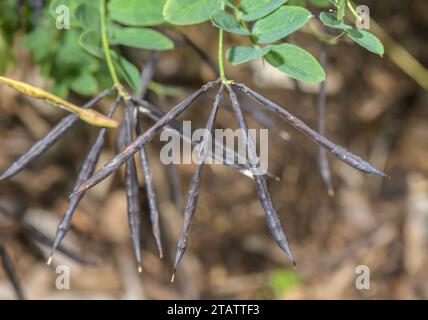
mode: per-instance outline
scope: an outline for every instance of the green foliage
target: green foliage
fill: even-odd
[[[227,58],[232,64],[236,65],[248,62],[250,61],[266,55],[270,51],[270,47],[259,48],[244,46],[235,46],[228,49],[227,54]]]
[[[239,16],[241,20],[246,21],[254,21],[259,19],[265,16],[274,11],[284,4],[288,0],[242,0],[240,3],[240,9]]]
[[[296,45],[287,42],[288,37],[308,24],[313,16],[308,9],[314,6],[334,9],[330,12],[321,12],[319,18],[324,25],[339,32],[338,37],[345,36],[370,51],[382,56],[385,50],[379,39],[368,31],[355,29],[346,14],[351,7],[347,0],[155,0],[105,0],[107,5],[107,32],[112,58],[120,77],[137,93],[141,86],[138,68],[121,55],[120,46],[148,50],[162,51],[174,49],[174,44],[166,35],[150,27],[161,25],[192,25],[211,20],[212,25],[237,37],[247,37],[249,44],[229,47],[226,56],[228,61],[234,65],[242,64],[260,58],[291,77],[302,81],[317,82],[325,80],[325,73],[315,58],[309,53]],[[55,93],[65,96],[71,90],[83,95],[90,95],[112,84],[104,59],[104,52],[101,46],[99,0],[47,0],[41,20],[34,28],[30,9],[17,13],[15,0],[1,0],[0,5],[0,71],[4,72],[13,61],[11,44],[17,32],[25,30],[24,46],[28,49],[44,76],[55,80]],[[56,10],[61,4],[70,8],[70,30],[57,30],[54,26],[60,12]]]
[[[252,32],[255,38],[258,43],[270,43],[281,39],[296,31],[308,22],[312,15],[309,11],[303,8],[295,6],[285,6],[280,8],[268,16],[257,21],[254,26]]]
[[[375,36],[369,32],[364,30],[352,29],[347,29],[346,31],[346,35],[357,43],[365,48],[370,51],[381,56],[383,56],[384,52],[384,47],[381,41]]]
[[[335,15],[331,13],[327,12],[321,12],[319,17],[321,21],[324,25],[329,27],[332,28],[346,30],[344,29],[349,29],[353,28],[351,26],[339,21]]]
[[[201,23],[210,19],[210,16],[221,8],[223,0],[167,0],[163,11],[164,17],[166,21],[172,24],[179,25],[188,25]]]
[[[271,46],[270,51],[265,57],[265,60],[278,69],[295,79],[310,82],[322,82],[325,78],[325,73],[323,69],[312,55],[303,49],[293,44],[284,43],[277,45]]]
[[[218,11],[211,16],[211,20],[214,26],[228,32],[237,34],[246,35],[252,34],[248,31],[243,29],[242,27],[236,19],[229,13],[225,11]]]
[[[108,9],[110,16],[114,21],[131,26],[154,26],[164,23],[163,10],[166,0],[155,0],[157,1],[149,0],[111,0],[108,5]]]

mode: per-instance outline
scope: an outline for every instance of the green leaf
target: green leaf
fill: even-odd
[[[312,17],[312,13],[303,8],[295,6],[285,6],[280,8],[268,16],[257,21],[254,26],[252,32],[258,43],[267,43],[276,41],[289,35],[299,29],[309,21]]]
[[[175,25],[187,25],[201,23],[210,19],[210,16],[215,12],[220,10],[223,0],[167,0],[163,10],[164,19],[168,22]]]
[[[158,25],[164,22],[162,11],[167,0],[111,0],[108,5],[108,10],[109,14],[112,19],[125,25],[136,26],[151,26]]]
[[[165,50],[169,50],[174,48],[174,43],[170,39],[159,32],[149,28],[141,28],[127,27],[113,26],[108,29],[109,41],[111,45],[122,45],[130,47],[152,50],[162,51]]]
[[[81,27],[85,29],[92,29],[99,32],[100,28],[100,17],[99,6],[97,1],[91,1],[93,2],[84,3],[77,7],[75,11],[75,17],[79,22]]]
[[[255,48],[246,46],[235,46],[228,49],[227,54],[227,58],[230,63],[236,65],[248,62],[257,58],[261,57],[265,55],[270,51],[270,47],[259,48]]]
[[[337,20],[341,22],[343,22],[344,16],[345,16],[345,12],[347,0],[339,0],[338,2],[337,9],[338,7],[337,16]]]
[[[337,20],[336,16],[331,13],[325,12],[321,12],[319,16],[319,17],[321,21],[324,25],[332,28],[345,30],[346,29],[351,29],[352,27]]]
[[[211,21],[213,25],[220,29],[222,29],[228,32],[237,34],[246,35],[252,34],[251,33],[243,29],[238,22],[232,15],[225,11],[216,11],[211,17]]]
[[[384,52],[384,47],[382,43],[376,36],[369,32],[364,30],[354,29],[349,29],[351,30],[346,30],[346,32],[347,36],[360,45],[370,51],[381,56],[383,56]]]
[[[115,60],[115,64],[117,69],[119,73],[131,87],[136,93],[140,92],[142,84],[141,85],[141,80],[140,73],[137,67],[135,66],[126,59],[120,56]]]
[[[99,34],[94,30],[87,30],[81,34],[78,42],[79,42],[80,47],[90,54],[101,59],[104,59],[104,53],[101,47]]]
[[[241,20],[246,21],[254,21],[259,19],[269,14],[274,11],[288,1],[286,0],[240,0],[240,12],[239,16]]]
[[[325,73],[323,69],[316,59],[309,53],[303,49],[295,45],[284,43],[285,44],[275,45],[270,47],[270,52],[264,57],[267,62],[276,68],[280,70],[292,78],[299,80],[310,82],[320,82],[325,80]]]
[[[70,83],[70,88],[77,93],[81,94],[82,95],[90,95],[95,93],[98,89],[97,81],[93,75],[87,72],[84,72],[79,74],[76,78],[72,79]]]

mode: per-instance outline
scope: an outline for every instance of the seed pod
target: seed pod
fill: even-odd
[[[294,259],[291,252],[287,238],[282,228],[281,223],[273,204],[264,176],[260,172],[260,162],[257,158],[256,149],[252,140],[248,133],[248,128],[245,119],[243,115],[236,95],[232,88],[228,85],[227,87],[232,105],[240,130],[242,136],[242,140],[246,143],[249,162],[252,166],[254,179],[257,192],[266,217],[267,223],[271,233],[274,239],[278,245],[292,261],[295,266]]]
[[[332,142],[312,129],[299,119],[273,102],[256,92],[242,84],[237,83],[233,85],[238,88],[264,106],[269,110],[289,123],[295,128],[329,151],[339,159],[354,168],[367,173],[388,177],[385,173],[376,168],[366,161],[342,147]]]
[[[127,200],[128,221],[134,249],[134,252],[138,267],[138,271],[141,272],[141,213],[139,197],[139,189],[137,173],[135,161],[133,155],[126,160],[125,171],[125,188]],[[127,146],[131,145],[133,128],[135,128],[134,119],[134,107],[130,101],[126,101],[125,104],[125,142]]]
[[[246,161],[240,155],[233,150],[230,150],[228,147],[224,148],[223,144],[217,141],[214,141],[213,148],[218,148],[217,150],[224,150],[226,154],[226,157],[234,159],[233,163],[225,162],[222,156],[215,152],[209,152],[208,156],[212,159],[216,160],[217,162],[222,163],[233,170],[237,170],[245,174],[245,171],[248,170],[248,165],[240,164]],[[138,111],[142,114],[150,118],[155,121],[159,121],[164,115],[164,113],[153,105],[146,101],[142,100],[134,100],[134,103],[139,106]],[[180,134],[182,140],[195,146],[198,144],[192,140],[191,135],[189,136],[184,134],[183,129],[183,124],[176,120],[172,120],[166,127],[171,128]]]
[[[318,149],[318,164],[321,176],[324,183],[330,196],[334,196],[334,191],[328,160],[326,155],[326,151],[323,147],[319,146]],[[326,79],[320,85],[317,107],[318,111],[318,130],[319,134],[325,136],[325,119],[326,97]],[[320,52],[320,63],[324,70],[326,70],[326,51],[325,44],[322,44]]]
[[[206,84],[200,89],[195,92],[164,115],[157,123],[144,133],[136,138],[122,153],[114,157],[78,189],[76,193],[80,193],[92,187],[102,181],[120,167],[125,162],[137,152],[146,144],[152,140],[156,134],[162,130],[166,125],[182,113],[196,100],[204,93],[216,85],[220,81],[218,80],[215,82],[211,82]]]
[[[22,217],[18,215],[13,214],[6,209],[0,206],[0,214],[1,214],[9,219],[16,221],[25,233],[25,235],[33,240],[50,247],[52,246],[54,241],[49,237],[26,221],[22,219]],[[79,263],[86,265],[93,265],[93,263],[81,257],[80,255],[65,248],[60,245],[57,250],[71,259]]]
[[[77,115],[71,114],[62,119],[56,126],[52,129],[41,139],[32,145],[29,150],[28,150],[9,166],[0,176],[0,181],[7,179],[17,174],[27,166],[41,155],[55,143],[64,135],[66,131],[72,127],[79,119]],[[84,105],[83,104],[82,108],[87,109],[91,108],[104,98],[114,90],[112,88],[106,90],[96,97]]]
[[[147,93],[149,86],[149,84],[153,77],[153,72],[154,74],[156,64],[159,58],[160,54],[160,53],[156,51],[151,53],[141,73],[141,90],[139,94],[139,99],[144,99]]]
[[[43,100],[51,104],[59,107],[77,115],[80,119],[92,125],[97,126],[112,128],[118,127],[118,123],[114,120],[110,119],[102,114],[96,111],[92,110],[88,110],[77,106],[44,90],[19,81],[0,76],[0,82],[26,95],[34,98]]]
[[[95,170],[97,164],[105,141],[105,136],[108,129],[102,128],[99,132],[94,144],[93,144],[82,165],[76,181],[73,188],[73,191],[91,176]],[[82,193],[70,198],[68,206],[63,218],[58,227],[53,245],[51,251],[49,262],[51,259],[52,255],[68,232],[70,228],[71,221],[75,210],[85,193]],[[117,109],[121,98],[119,96],[112,105],[108,115],[111,119]]]
[[[162,248],[160,227],[159,220],[159,211],[157,205],[156,195],[153,183],[152,175],[146,151],[144,145],[140,151],[141,166],[143,171],[146,189],[146,193],[148,201],[150,213],[150,218],[152,226],[152,231],[155,238],[159,253],[160,257],[163,258],[163,252]],[[139,135],[141,134],[141,129],[138,117],[137,115],[136,133]]]
[[[205,135],[204,135],[203,140],[198,146],[198,154],[196,168],[190,184],[185,207],[183,228],[180,234],[175,259],[172,282],[174,278],[174,275],[186,249],[187,245],[191,222],[196,208],[200,190],[201,173],[204,161],[208,153],[208,142],[213,133],[213,128],[221,99],[223,94],[224,85],[222,84],[217,94],[213,105],[212,110],[206,125]]]
[[[19,300],[24,300],[25,298],[21,285],[19,280],[14,266],[8,254],[7,253],[5,248],[0,244],[0,259],[2,263],[2,266],[4,270],[6,275],[13,287],[16,295]]]

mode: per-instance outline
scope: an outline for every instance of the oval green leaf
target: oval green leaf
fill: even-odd
[[[108,10],[109,14],[112,19],[125,25],[136,26],[152,26],[162,24],[164,21],[162,13],[166,0],[111,0],[108,5]]]
[[[237,20],[229,13],[225,11],[216,11],[211,17],[211,21],[214,26],[218,28],[226,31],[232,33],[244,35],[247,35],[252,34],[242,28]]]
[[[319,16],[319,17],[321,21],[324,25],[332,28],[345,30],[346,29],[351,29],[352,27],[337,20],[336,16],[331,13],[325,12],[321,12]]]
[[[384,47],[382,43],[376,36],[369,32],[364,30],[354,29],[348,29],[350,30],[346,30],[346,32],[347,36],[360,45],[370,51],[381,56],[383,56],[384,52]]]
[[[148,28],[141,28],[127,27],[113,26],[108,29],[109,43],[113,45],[122,45],[136,48],[161,51],[173,49],[174,45],[172,41],[167,37],[161,33],[152,29]]]
[[[312,18],[312,13],[302,7],[292,6],[283,6],[268,16],[257,21],[254,26],[252,32],[258,43],[267,43],[276,41],[287,36],[301,28],[304,25]]]
[[[223,0],[167,0],[163,10],[163,15],[165,20],[170,23],[176,25],[187,25],[201,23],[210,19],[210,16],[215,12],[220,10]]]
[[[325,72],[316,59],[309,53],[305,50],[295,45],[284,43],[286,44],[275,45],[270,47],[270,52],[264,56],[265,60],[270,64],[292,78],[303,81],[317,83],[325,80]]]
[[[231,64],[236,65],[248,62],[252,60],[256,59],[265,55],[270,51],[270,47],[258,48],[251,47],[245,46],[235,46],[230,48],[229,48],[226,55],[228,60]]]
[[[254,21],[259,19],[269,14],[274,11],[288,1],[286,0],[240,0],[240,12],[239,16],[241,20],[246,21]]]

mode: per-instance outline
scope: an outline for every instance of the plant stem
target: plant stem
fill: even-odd
[[[228,81],[225,75],[223,60],[223,30],[221,29],[219,29],[219,36],[218,55],[218,62],[220,74],[221,79],[223,83],[227,83]]]
[[[354,5],[350,2],[352,1],[347,1],[347,5],[350,11],[354,17],[358,20],[362,19],[361,18],[358,14],[353,6]]]
[[[112,79],[115,87],[116,87],[120,96],[125,100],[129,100],[130,98],[129,94],[125,90],[119,80],[112,58],[108,41],[106,26],[106,15],[105,0],[100,0],[100,11],[101,33],[101,39],[102,45],[106,60],[107,65]]]

